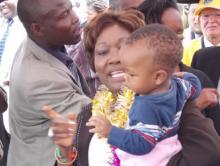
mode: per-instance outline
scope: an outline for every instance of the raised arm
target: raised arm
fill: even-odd
[[[43,110],[47,115],[50,118],[51,122],[50,132],[48,134],[53,140],[57,147],[55,151],[55,156],[57,161],[56,161],[55,165],[58,166],[72,166],[74,161],[75,161],[77,153],[74,148],[73,145],[73,141],[75,137],[75,133],[76,127],[75,118],[76,118],[74,114],[69,114],[68,116],[68,120],[64,119],[60,114],[53,110],[49,106],[45,106],[43,109]]]

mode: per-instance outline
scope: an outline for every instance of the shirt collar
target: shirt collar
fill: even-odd
[[[57,58],[58,59],[67,66],[69,66],[69,63],[70,65],[73,61],[67,54],[65,47],[64,46],[60,49],[56,50],[48,48],[44,49],[53,56]]]
[[[213,47],[214,46],[210,41],[209,42],[205,36],[204,35],[204,43],[205,47]],[[219,43],[215,46],[220,46],[220,43]]]

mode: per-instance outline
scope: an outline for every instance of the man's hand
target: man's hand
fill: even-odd
[[[212,107],[216,105],[217,104],[219,100],[219,96],[217,90],[214,88],[204,88],[203,90],[202,88],[200,95],[199,95],[197,99],[196,97],[195,103],[196,107],[200,109],[201,110],[202,110],[208,107]]]
[[[76,117],[73,113],[68,115],[68,120],[67,120],[58,113],[48,106],[44,106],[42,110],[46,113],[48,117],[51,121],[52,122],[48,135],[52,137],[54,141],[54,143],[60,147],[61,148],[67,148],[72,147],[74,138],[75,138],[76,124],[75,119],[76,121]]]
[[[105,118],[106,117],[99,115],[101,116],[92,116],[89,120],[86,125],[89,126],[93,126],[95,127],[91,129],[88,131],[92,133],[96,133],[100,136],[106,138],[108,138],[108,136],[112,128],[112,126],[109,120]]]

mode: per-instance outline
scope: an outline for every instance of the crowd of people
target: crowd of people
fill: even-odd
[[[184,27],[183,17],[176,0],[88,0],[86,22],[79,18],[75,8],[80,5],[79,1],[61,0],[1,0],[0,5],[0,150],[0,166],[110,166],[218,166],[220,162],[220,108],[219,104],[220,82],[220,74],[218,53],[220,44],[220,0],[178,0],[178,2],[188,4],[189,9],[188,22],[189,27]]]

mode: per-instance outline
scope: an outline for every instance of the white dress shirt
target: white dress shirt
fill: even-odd
[[[4,51],[1,58],[0,71],[0,85],[3,85],[3,82],[8,81],[9,81],[10,72],[14,57],[16,52],[18,48],[21,44],[23,40],[26,36],[26,32],[22,24],[18,18],[17,16],[13,18],[13,23],[10,27],[9,34],[7,39],[5,45]],[[7,27],[7,19],[3,18],[0,18],[0,39],[2,38],[5,31]]]

